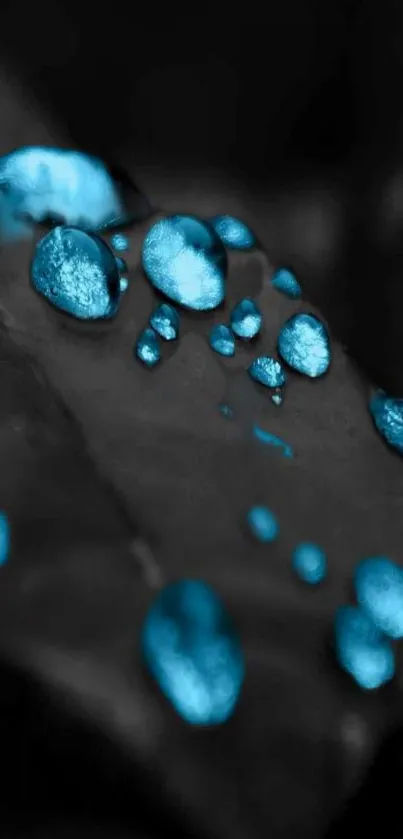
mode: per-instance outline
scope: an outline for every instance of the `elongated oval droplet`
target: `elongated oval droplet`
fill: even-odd
[[[2,511],[0,511],[0,566],[5,564],[8,560],[10,547],[10,529],[8,519],[6,514]]]
[[[337,658],[342,668],[350,674],[361,688],[368,690],[376,689],[392,679],[395,673],[395,657],[390,641],[381,634],[369,616],[359,607],[343,606],[337,611],[335,621],[335,649]]]
[[[257,425],[254,425],[252,430],[255,438],[266,445],[274,446],[276,448],[280,449],[285,457],[292,458],[293,454],[292,448],[279,437],[269,432]]]
[[[388,445],[395,449],[401,454],[403,454],[403,399],[393,398],[389,398],[384,393],[379,393],[370,401],[369,408],[372,418],[377,429]]]
[[[272,279],[272,286],[278,291],[291,299],[297,299],[301,298],[302,294],[301,286],[293,273],[289,270],[284,268],[277,270]]]
[[[274,514],[265,506],[253,506],[250,510],[247,517],[248,524],[251,531],[255,538],[262,542],[272,542],[277,538],[279,530],[278,522]]]
[[[137,358],[150,368],[155,366],[161,359],[161,355],[158,336],[152,328],[146,328],[140,335],[135,346],[135,354]]]
[[[286,383],[286,375],[281,363],[275,359],[267,356],[260,356],[254,360],[247,370],[252,379],[268,388],[273,388],[280,387]]]
[[[246,224],[233,216],[225,215],[219,215],[207,220],[214,228],[224,245],[229,248],[241,250],[245,250],[253,248],[256,244],[256,239],[254,234]]]
[[[210,346],[214,351],[223,356],[230,357],[234,355],[235,351],[235,340],[232,331],[224,324],[217,324],[212,329],[210,333]]]
[[[121,277],[120,280],[120,290],[122,294],[126,292],[128,288],[129,284],[129,282],[127,278],[125,277]]]
[[[91,320],[111,317],[116,313],[120,297],[120,278],[115,256],[103,240],[94,234],[87,233],[76,228],[59,226],[49,232],[37,245],[31,268],[31,277],[34,288],[53,305],[59,309],[81,320]]]
[[[142,648],[145,662],[162,691],[182,718],[192,725],[216,725],[224,722],[232,715],[239,697],[244,676],[244,662],[240,644],[231,620],[217,595],[208,585],[200,581],[184,580],[170,585],[160,592],[147,614],[142,630]]]
[[[152,314],[150,320],[150,324],[155,331],[166,341],[172,341],[177,339],[179,334],[180,320],[177,312],[170,304],[160,304]]]
[[[283,360],[292,368],[299,372],[312,378],[324,375],[328,369],[331,361],[330,343],[327,331],[322,322],[314,315],[304,313],[294,315],[286,321],[281,330],[278,340],[278,351]]]
[[[326,575],[327,567],[327,561],[326,554],[320,546],[310,543],[302,543],[295,548],[293,553],[292,562],[294,570],[300,579],[309,584],[314,585],[322,582]]]
[[[194,216],[177,215],[162,219],[151,227],[144,240],[142,254],[143,268],[152,285],[174,302],[186,308],[201,311],[214,310],[225,298],[225,282],[227,267],[227,257],[223,244],[212,227]]]
[[[384,557],[372,557],[364,560],[357,566],[355,574],[355,584],[357,600],[365,611],[369,614],[376,626],[392,639],[403,638],[403,570],[388,558]]]
[[[254,338],[259,333],[262,322],[262,316],[260,310],[255,302],[248,297],[236,304],[232,312],[230,321],[233,332],[240,338],[247,340]]]

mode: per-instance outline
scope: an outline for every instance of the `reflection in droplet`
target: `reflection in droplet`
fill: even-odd
[[[309,543],[302,543],[295,548],[293,553],[292,562],[294,570],[299,577],[305,582],[313,585],[319,583],[325,578],[327,569],[327,561],[325,552],[318,545]]]
[[[338,609],[335,619],[335,648],[337,657],[341,667],[351,675],[361,688],[369,690],[375,689],[392,679],[395,673],[395,662],[394,653],[390,641],[382,635],[368,615],[359,607],[343,606]]]
[[[144,622],[142,633],[142,648],[145,662],[160,688],[180,716],[187,722],[194,725],[215,725],[223,723],[232,715],[239,697],[244,677],[244,661],[239,641],[231,620],[216,593],[202,581],[185,580],[171,584],[160,592],[149,610]]]
[[[302,294],[301,286],[293,273],[287,269],[279,269],[274,275],[271,282],[274,288],[288,297],[292,299],[297,299],[301,298]]]
[[[388,558],[384,557],[372,557],[364,560],[357,566],[355,574],[355,585],[358,602],[369,615],[378,628],[393,639],[403,638],[403,570]]]
[[[120,233],[115,233],[111,238],[111,244],[114,250],[118,252],[123,252],[129,250],[129,239],[124,234]]]
[[[253,233],[245,223],[234,217],[226,215],[219,215],[212,218],[208,219],[209,223],[213,226],[218,235],[226,247],[240,250],[251,249],[256,245],[256,239]]]
[[[150,320],[150,324],[152,327],[164,340],[169,341],[176,340],[179,334],[180,322],[179,316],[176,310],[169,304],[160,304],[152,314]]]
[[[259,425],[253,425],[253,434],[258,441],[281,449],[285,457],[292,458],[293,454],[292,448],[280,438],[273,434],[264,430]]]
[[[286,382],[286,376],[282,364],[275,359],[267,356],[260,356],[254,360],[247,370],[252,379],[268,388],[272,388],[281,387]]]
[[[286,321],[281,330],[278,340],[278,352],[285,362],[292,368],[299,372],[312,378],[322,376],[328,370],[331,360],[330,342],[326,328],[316,316],[303,313],[294,315]]]
[[[371,401],[369,405],[369,409],[375,425],[379,432],[388,444],[403,455],[403,399],[395,398],[390,398],[382,393],[378,393]]]
[[[266,506],[255,506],[250,509],[247,518],[249,527],[254,537],[260,541],[265,543],[274,541],[278,537],[279,528],[277,520],[273,513]]]
[[[246,340],[252,339],[259,333],[262,322],[262,315],[256,303],[251,298],[246,298],[235,305],[232,312],[230,321],[233,332],[239,337]]]
[[[151,328],[146,328],[141,334],[138,339],[135,348],[135,353],[138,359],[142,361],[147,367],[153,367],[160,361],[161,357],[160,348],[157,333]]]
[[[230,357],[234,355],[235,351],[235,340],[232,332],[229,327],[223,324],[216,324],[211,330],[209,339],[211,348],[220,355]]]

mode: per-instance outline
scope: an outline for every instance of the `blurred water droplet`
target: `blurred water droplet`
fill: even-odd
[[[256,239],[253,233],[247,225],[238,219],[234,217],[226,215],[218,215],[207,220],[214,228],[224,245],[229,248],[243,250],[253,248],[256,244]]]
[[[127,291],[129,284],[129,282],[127,278],[125,277],[121,277],[120,280],[120,289],[121,293],[125,293]]]
[[[279,269],[275,274],[271,281],[274,288],[288,297],[292,299],[299,299],[302,295],[302,290],[300,285],[294,274],[287,269]]]
[[[378,393],[371,401],[369,405],[369,409],[375,425],[380,434],[388,444],[403,455],[403,399],[388,398],[384,393]]]
[[[275,435],[268,432],[263,429],[257,425],[253,425],[253,433],[256,439],[265,444],[273,446],[281,449],[285,457],[292,458],[293,454],[292,448],[280,438]]]
[[[265,543],[274,541],[278,537],[279,528],[277,520],[273,513],[266,506],[253,506],[248,514],[247,519],[249,527],[253,535],[260,541]]]
[[[394,653],[390,641],[382,635],[368,615],[360,607],[343,606],[338,609],[335,618],[335,649],[337,658],[342,668],[350,674],[361,688],[369,690],[378,688],[392,679],[395,673],[395,662]]]
[[[393,639],[403,638],[403,570],[388,558],[384,557],[372,557],[364,560],[357,566],[355,574],[355,584],[357,600],[361,606],[369,615],[378,628]]]
[[[292,564],[295,572],[305,583],[314,584],[320,583],[325,578],[327,570],[327,561],[325,552],[318,545],[310,543],[302,543],[294,549],[292,560]]]

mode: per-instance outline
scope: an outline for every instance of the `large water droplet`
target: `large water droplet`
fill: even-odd
[[[225,280],[227,268],[227,256],[221,241],[213,229],[207,224],[193,216],[177,215],[163,219],[152,226],[145,238],[143,245],[142,258],[144,270],[154,287],[173,301],[189,309],[204,311],[215,309],[223,300],[225,295]]]
[[[304,313],[294,315],[286,321],[281,330],[278,340],[278,352],[286,363],[292,368],[301,373],[313,378],[321,376],[327,371],[331,360],[330,342],[326,328],[318,318],[309,314]]]
[[[179,316],[176,310],[168,304],[160,304],[152,314],[150,320],[150,324],[153,328],[164,340],[169,341],[178,339],[180,323]]]
[[[190,724],[203,725],[215,725],[225,722],[233,712],[239,696],[244,676],[244,665],[242,651],[231,621],[223,605],[213,590],[202,582],[189,580],[171,584],[160,593],[149,611],[143,626],[142,639],[143,654],[147,665],[162,691],[180,715]]]
[[[337,611],[335,621],[335,637],[336,655],[341,666],[353,677],[360,687],[368,690],[376,689],[393,678],[395,671],[395,661],[394,654],[390,641],[383,636],[367,614],[360,607],[343,606]]]
[[[232,332],[229,327],[223,324],[217,324],[212,329],[210,333],[210,346],[214,351],[223,356],[230,357],[234,355],[235,351],[235,340]]]
[[[403,399],[390,398],[382,393],[378,393],[371,401],[369,405],[369,409],[376,427],[387,443],[398,451],[403,455]]]
[[[115,233],[111,238],[111,244],[114,250],[118,252],[124,252],[129,250],[129,239],[124,234],[120,233]]]
[[[386,557],[374,557],[363,560],[357,567],[355,575],[355,583],[357,599],[361,606],[370,616],[379,629],[389,636],[395,639],[403,637],[403,573],[402,569]]]
[[[301,286],[293,273],[287,269],[279,269],[274,275],[271,282],[274,288],[288,297],[292,299],[299,299],[302,295]]]
[[[252,379],[261,384],[269,388],[281,387],[286,382],[286,376],[282,364],[277,360],[267,356],[262,356],[255,359],[249,367],[248,372]]]
[[[248,226],[237,218],[227,215],[218,215],[207,220],[214,228],[224,245],[229,248],[243,250],[253,248],[256,244],[256,239],[253,233]]]
[[[278,537],[279,528],[277,520],[273,513],[266,506],[255,506],[250,509],[247,518],[248,524],[253,535],[260,541],[265,543],[274,541]]]
[[[295,548],[293,553],[292,562],[294,570],[300,578],[305,582],[313,585],[319,583],[325,578],[327,569],[327,561],[325,552],[318,545],[309,543],[302,543]]]
[[[66,227],[57,227],[47,234],[37,245],[31,268],[31,277],[34,288],[57,308],[79,319],[90,320],[112,317],[116,312],[120,297],[120,278],[115,256],[103,240],[94,234],[87,233],[76,228]]]
[[[239,337],[246,340],[252,339],[259,333],[262,322],[262,315],[256,303],[251,298],[246,298],[235,305],[231,315],[231,327],[234,333]]]
[[[146,328],[139,336],[135,346],[135,354],[139,360],[143,362],[148,367],[153,367],[160,361],[161,357],[160,348],[157,333],[151,328]]]

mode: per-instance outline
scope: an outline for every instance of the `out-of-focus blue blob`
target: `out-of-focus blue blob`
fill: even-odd
[[[129,239],[124,234],[120,233],[115,233],[111,238],[111,244],[114,250],[118,252],[124,252],[129,250]]]
[[[223,324],[217,324],[211,329],[209,341],[211,348],[220,355],[230,357],[235,354],[235,341],[234,336],[229,327]]]
[[[125,277],[121,277],[120,280],[120,291],[121,293],[125,293],[127,291],[129,284],[129,282],[127,278]]]
[[[171,305],[163,303],[164,304],[159,305],[152,314],[150,320],[150,324],[152,327],[164,340],[169,341],[176,340],[179,334],[180,322],[179,316],[176,310]]]
[[[274,393],[271,398],[272,398],[273,403],[277,406],[279,406],[282,404],[283,398],[281,392],[277,392],[279,393]]]
[[[289,269],[279,269],[274,275],[271,282],[274,288],[288,297],[292,299],[299,299],[302,295],[302,290],[300,285],[294,274]]]
[[[147,614],[142,631],[142,649],[145,662],[160,688],[180,716],[188,723],[195,725],[216,725],[226,722],[233,713],[239,697],[244,677],[244,661],[239,641],[231,621],[222,603],[214,591],[204,582],[185,580],[170,585],[160,592]]]
[[[139,336],[135,346],[135,354],[139,360],[143,362],[149,368],[154,367],[161,359],[161,355],[158,337],[153,328],[146,328]]]
[[[256,303],[251,298],[246,298],[235,305],[232,312],[230,321],[233,332],[239,337],[246,340],[252,339],[259,333],[262,322],[262,315]]]
[[[218,215],[207,220],[214,228],[224,245],[229,248],[241,250],[252,249],[256,244],[256,240],[255,236],[249,227],[237,218],[227,215]]]
[[[253,434],[258,441],[263,443],[269,445],[282,449],[284,456],[289,458],[293,458],[293,452],[291,447],[280,438],[266,431],[257,425],[253,425]]]
[[[31,267],[31,277],[34,288],[52,304],[59,309],[81,320],[91,320],[111,317],[117,312],[120,296],[120,278],[115,256],[104,241],[97,236],[75,228],[60,226],[50,231],[37,245]]]
[[[359,607],[343,606],[338,609],[335,620],[335,641],[336,655],[341,667],[351,675],[361,688],[368,690],[376,689],[392,679],[395,673],[395,662],[394,653],[390,641],[382,635],[368,615]]]
[[[225,404],[219,404],[219,409],[223,416],[224,416],[229,419],[232,419],[234,415],[234,411],[233,410],[229,405]]]
[[[8,519],[6,514],[2,511],[0,511],[0,565],[4,565],[8,559],[10,547],[10,529]]]
[[[369,409],[375,425],[380,434],[390,446],[394,448],[401,454],[403,454],[403,399],[395,398],[390,398],[380,392],[370,402]]]
[[[293,567],[298,576],[305,582],[313,585],[319,583],[325,578],[327,570],[327,560],[325,552],[318,545],[309,543],[302,543],[295,548],[293,553],[292,562]]]
[[[370,616],[377,627],[393,639],[403,638],[403,570],[389,559],[385,557],[375,557],[365,559],[357,566],[355,574],[355,584],[357,600],[362,607]]]
[[[249,367],[248,372],[251,378],[257,382],[269,388],[281,387],[286,382],[286,376],[282,364],[277,360],[267,356],[262,356],[255,359]]]
[[[278,351],[283,360],[292,368],[299,372],[312,378],[324,375],[328,369],[331,361],[331,353],[328,333],[322,322],[314,315],[302,313],[294,315],[286,321],[281,330],[278,340]]]
[[[227,267],[227,257],[223,244],[211,226],[195,217],[186,215],[177,215],[161,219],[151,227],[144,240],[142,254],[143,269],[154,287],[176,303],[191,310],[204,311],[212,310],[222,303],[225,296],[225,282]]]
[[[255,538],[262,542],[268,543],[274,541],[277,537],[279,532],[279,528],[277,520],[274,514],[265,506],[255,506],[250,509],[247,518],[248,523],[251,531]]]

